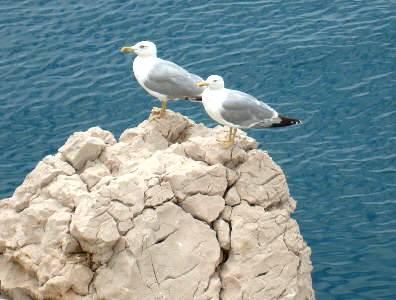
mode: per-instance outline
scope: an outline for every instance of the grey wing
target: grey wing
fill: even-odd
[[[220,113],[224,120],[232,124],[248,128],[255,128],[270,127],[278,116],[277,112],[269,106],[250,95],[236,90],[227,90],[228,94],[225,101],[224,101],[222,109]]]
[[[149,73],[147,78],[144,82],[144,85],[148,88],[154,91],[168,96],[171,98],[175,98],[196,97],[202,94],[204,88],[197,87],[195,84],[203,79],[195,74],[190,73],[183,68],[169,61],[163,60],[159,60],[153,67]]]

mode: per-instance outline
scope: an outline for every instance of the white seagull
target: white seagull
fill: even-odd
[[[230,127],[229,135],[227,140],[221,142],[225,148],[229,148],[234,144],[237,128],[258,128],[281,127],[302,123],[300,120],[286,117],[279,115],[274,109],[250,95],[240,91],[228,89],[224,87],[224,81],[222,77],[217,75],[211,75],[204,81],[197,83],[197,86],[202,87],[207,86],[202,95],[202,101],[205,109],[208,114],[213,120],[222,125]]]
[[[161,101],[161,110],[153,107],[153,112],[160,117],[164,115],[166,111],[167,101],[171,99],[181,99],[201,101],[202,99],[201,95],[205,88],[198,87],[196,83],[204,79],[194,74],[190,73],[186,70],[173,62],[161,59],[157,57],[157,49],[155,43],[148,41],[141,41],[130,47],[124,47],[120,49],[121,52],[126,53],[134,52],[137,56],[133,62],[133,72],[135,77],[139,83],[148,93]]]

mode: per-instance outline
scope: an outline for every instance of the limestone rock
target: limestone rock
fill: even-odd
[[[41,189],[53,181],[57,176],[61,174],[70,176],[75,173],[75,171],[72,166],[58,158],[59,157],[49,155],[45,157],[42,161],[38,163],[34,170],[28,174],[21,186],[17,188],[13,195],[11,204],[15,209],[19,211],[24,209],[28,207],[33,198],[39,193]]]
[[[116,143],[117,142],[111,132],[104,130],[99,127],[93,127],[89,129],[86,132],[89,136],[101,139],[106,145],[112,145]]]
[[[89,166],[86,167],[84,171],[80,174],[81,179],[85,182],[88,188],[90,189],[98,183],[101,178],[111,175],[109,171],[105,165],[101,163],[96,163],[92,162]]]
[[[274,164],[272,160],[267,153],[256,150],[252,150],[247,155],[247,159],[243,164],[239,165],[237,169],[240,175],[235,185],[236,190],[241,200],[244,200],[253,205],[258,205],[266,208],[272,206],[282,207],[287,206],[292,212],[289,193],[285,177],[280,167]]]
[[[107,199],[112,200],[118,201],[128,207],[132,214],[132,215],[136,215],[140,214],[144,207],[144,200],[145,184],[143,178],[134,173],[130,173],[103,182],[98,184],[95,188],[95,193]]]
[[[65,145],[60,148],[59,151],[63,156],[75,169],[79,170],[84,166],[87,161],[91,161],[97,159],[105,145],[104,141],[97,137],[93,137],[86,133],[81,132],[77,132],[72,135],[67,141]]]
[[[47,190],[50,197],[59,201],[62,205],[73,209],[77,205],[79,201],[85,197],[88,197],[88,191],[85,184],[77,174],[71,175],[73,176],[60,175],[49,184]]]
[[[145,194],[145,205],[148,206],[157,206],[162,204],[167,201],[171,200],[175,197],[174,196],[171,185],[170,186],[169,182],[164,182],[166,183],[159,183],[154,185],[147,189],[146,193]]]
[[[227,149],[220,148],[217,139],[225,139],[225,136],[229,133],[219,126],[213,129],[210,129],[202,125],[198,125],[189,128],[186,133],[187,138],[184,144],[184,148],[186,155],[196,160],[200,160],[204,161],[210,165],[213,165],[219,163],[230,167],[237,165],[245,160],[246,151],[252,149],[257,148],[257,142],[251,138],[247,137],[245,133],[239,131],[239,143],[237,143],[235,147]]]
[[[231,218],[232,211],[232,207],[227,205],[226,205],[222,213],[221,214],[221,218],[227,222],[230,222]]]
[[[82,200],[76,209],[70,225],[70,232],[79,243],[84,251],[94,255],[92,259],[96,262],[104,263],[112,256],[112,248],[116,243],[120,236],[117,226],[117,222],[113,217],[110,212],[111,201],[98,195],[94,195]]]
[[[307,278],[312,269],[310,260],[308,259],[310,251],[299,233],[297,223],[289,218],[288,210],[278,210],[267,212],[261,207],[251,207],[244,201],[238,206],[233,208],[231,220],[232,231],[231,236],[231,249],[228,260],[224,263],[220,271],[223,287],[221,297],[226,300],[243,298],[250,299],[309,299],[313,297],[311,288],[307,288]]]
[[[230,248],[230,229],[229,224],[225,221],[223,219],[219,218],[214,222],[214,226],[213,226],[217,234],[217,237],[220,245],[222,249],[227,250],[231,249]]]
[[[232,186],[228,191],[225,196],[225,203],[230,206],[234,206],[239,204],[241,201],[240,197],[237,190],[235,186]]]
[[[98,269],[94,284],[100,298],[107,299],[187,299],[199,298],[205,292],[211,277],[220,261],[220,252],[214,231],[208,226],[194,219],[174,203],[167,203],[154,209],[149,209],[135,219],[135,227],[129,231],[126,237],[129,247],[112,258],[108,265]],[[216,297],[215,293],[210,297]]]
[[[200,194],[196,194],[189,197],[184,200],[181,204],[182,208],[187,212],[191,213],[195,217],[208,223],[210,223],[217,219],[220,214],[223,210],[225,205],[225,201],[221,196],[217,195],[213,196],[209,196]]]
[[[143,122],[135,128],[125,130],[118,142],[110,132],[95,127],[72,135],[55,155],[46,156],[27,177],[11,198],[0,201],[0,294],[11,299],[64,299],[68,300],[125,299],[171,300],[248,299],[314,299],[311,280],[310,250],[300,235],[297,223],[290,216],[296,204],[289,193],[283,172],[271,159],[268,154],[256,149],[258,144],[239,129],[236,144],[232,149],[222,149],[215,139],[226,135],[227,131],[220,127],[209,129],[169,110],[164,118]]]

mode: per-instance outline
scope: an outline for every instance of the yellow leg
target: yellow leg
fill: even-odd
[[[232,144],[236,143],[235,142],[235,138],[237,133],[237,128],[233,128],[234,132],[231,139]]]
[[[227,149],[233,146],[234,144],[237,131],[237,128],[231,128],[230,126],[229,137],[228,135],[228,140],[222,141],[220,141],[221,147],[225,149]]]
[[[228,139],[224,140],[224,139],[217,138],[217,140],[219,143],[223,143],[228,142],[231,140],[232,134],[232,129],[230,126],[229,130]]]
[[[160,117],[161,117],[166,114],[167,102],[168,101],[161,101],[161,106]]]

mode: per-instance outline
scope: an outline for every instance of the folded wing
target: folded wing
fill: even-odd
[[[202,93],[204,89],[196,86],[196,83],[202,81],[202,78],[189,72],[183,68],[169,61],[163,60],[160,59],[153,67],[149,73],[146,80],[144,81],[144,85],[148,88],[156,92],[166,95],[170,98],[178,98],[183,99],[188,98],[199,99],[199,97]]]
[[[251,95],[235,90],[227,90],[227,95],[220,113],[224,120],[239,127],[252,128],[256,128],[271,127],[278,119],[278,113],[265,103],[259,101]]]

